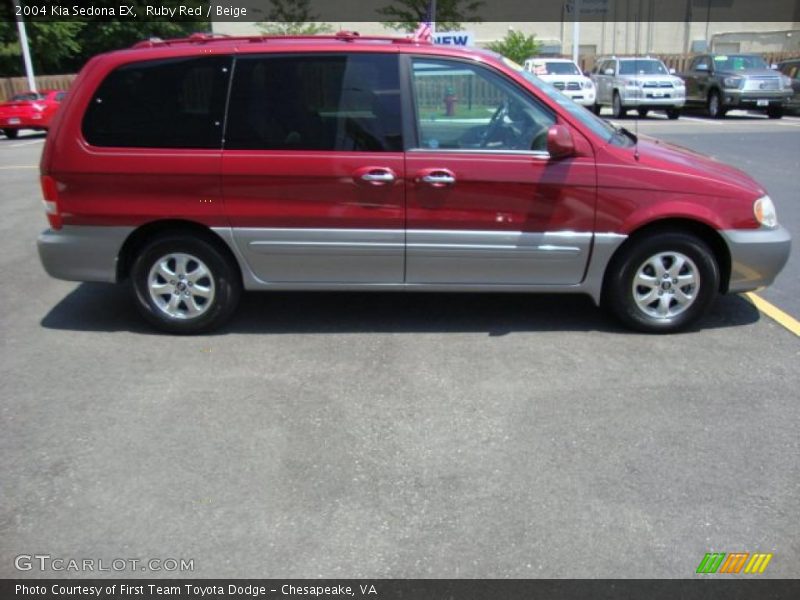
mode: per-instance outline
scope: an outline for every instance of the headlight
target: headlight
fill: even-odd
[[[673,79],[673,84],[676,89],[683,88],[685,88],[685,83],[682,79],[678,78],[674,78],[676,79]]]
[[[782,76],[783,87],[786,89],[792,89],[792,79],[787,76],[783,75]]]
[[[744,83],[744,79],[740,77],[727,77],[723,79],[723,83],[726,88],[739,88]]]
[[[583,89],[593,89],[594,87],[594,85],[592,81],[590,80],[585,80],[583,84]]]
[[[753,208],[756,220],[763,226],[770,228],[775,228],[778,224],[777,216],[774,204],[769,196],[763,196],[755,201]]]
[[[625,82],[625,86],[631,88],[637,88],[639,83],[635,80],[626,80]]]

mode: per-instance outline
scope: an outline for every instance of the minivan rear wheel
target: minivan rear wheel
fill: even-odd
[[[132,285],[137,307],[146,320],[160,330],[171,333],[195,334],[210,331],[222,325],[234,312],[241,294],[241,283],[238,271],[230,259],[209,242],[189,235],[172,235],[159,238],[146,245],[137,255],[131,269]]]
[[[604,303],[623,323],[636,330],[651,333],[668,333],[684,329],[699,319],[708,309],[716,297],[719,287],[720,277],[719,268],[711,250],[705,242],[693,235],[676,232],[662,232],[633,240],[628,246],[622,248],[609,267],[604,285]]]
[[[7,128],[2,130],[5,136],[9,139],[16,139],[18,136],[19,131],[16,129],[9,129]]]

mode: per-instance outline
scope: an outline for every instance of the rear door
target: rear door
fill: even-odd
[[[397,53],[308,53],[249,55],[236,57],[223,152],[223,195],[235,242],[254,276],[262,282],[324,284],[402,283],[404,266],[404,243],[405,177]]]
[[[406,281],[410,284],[483,285],[575,285],[583,279],[592,239],[596,182],[594,158],[589,156],[552,160],[546,152],[547,131],[557,120],[557,114],[512,81],[491,68],[469,61],[415,56],[411,60],[411,87],[415,107],[416,133],[407,154],[407,242]],[[449,92],[459,99],[453,115],[445,111],[442,99]]]

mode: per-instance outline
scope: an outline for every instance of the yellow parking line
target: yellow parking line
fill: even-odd
[[[797,336],[800,336],[800,321],[788,314],[756,294],[751,292],[742,294],[760,311]]]

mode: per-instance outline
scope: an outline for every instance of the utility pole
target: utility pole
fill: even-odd
[[[577,65],[579,58],[580,32],[580,22],[581,0],[573,0],[573,8],[574,12],[573,19],[573,49],[572,56],[573,60]]]
[[[37,90],[28,43],[25,25],[21,15],[17,15],[16,18],[21,50],[22,51],[26,74],[28,82],[29,91],[37,92]],[[14,0],[15,9],[19,7],[19,0]],[[15,10],[15,14],[19,11]]]

